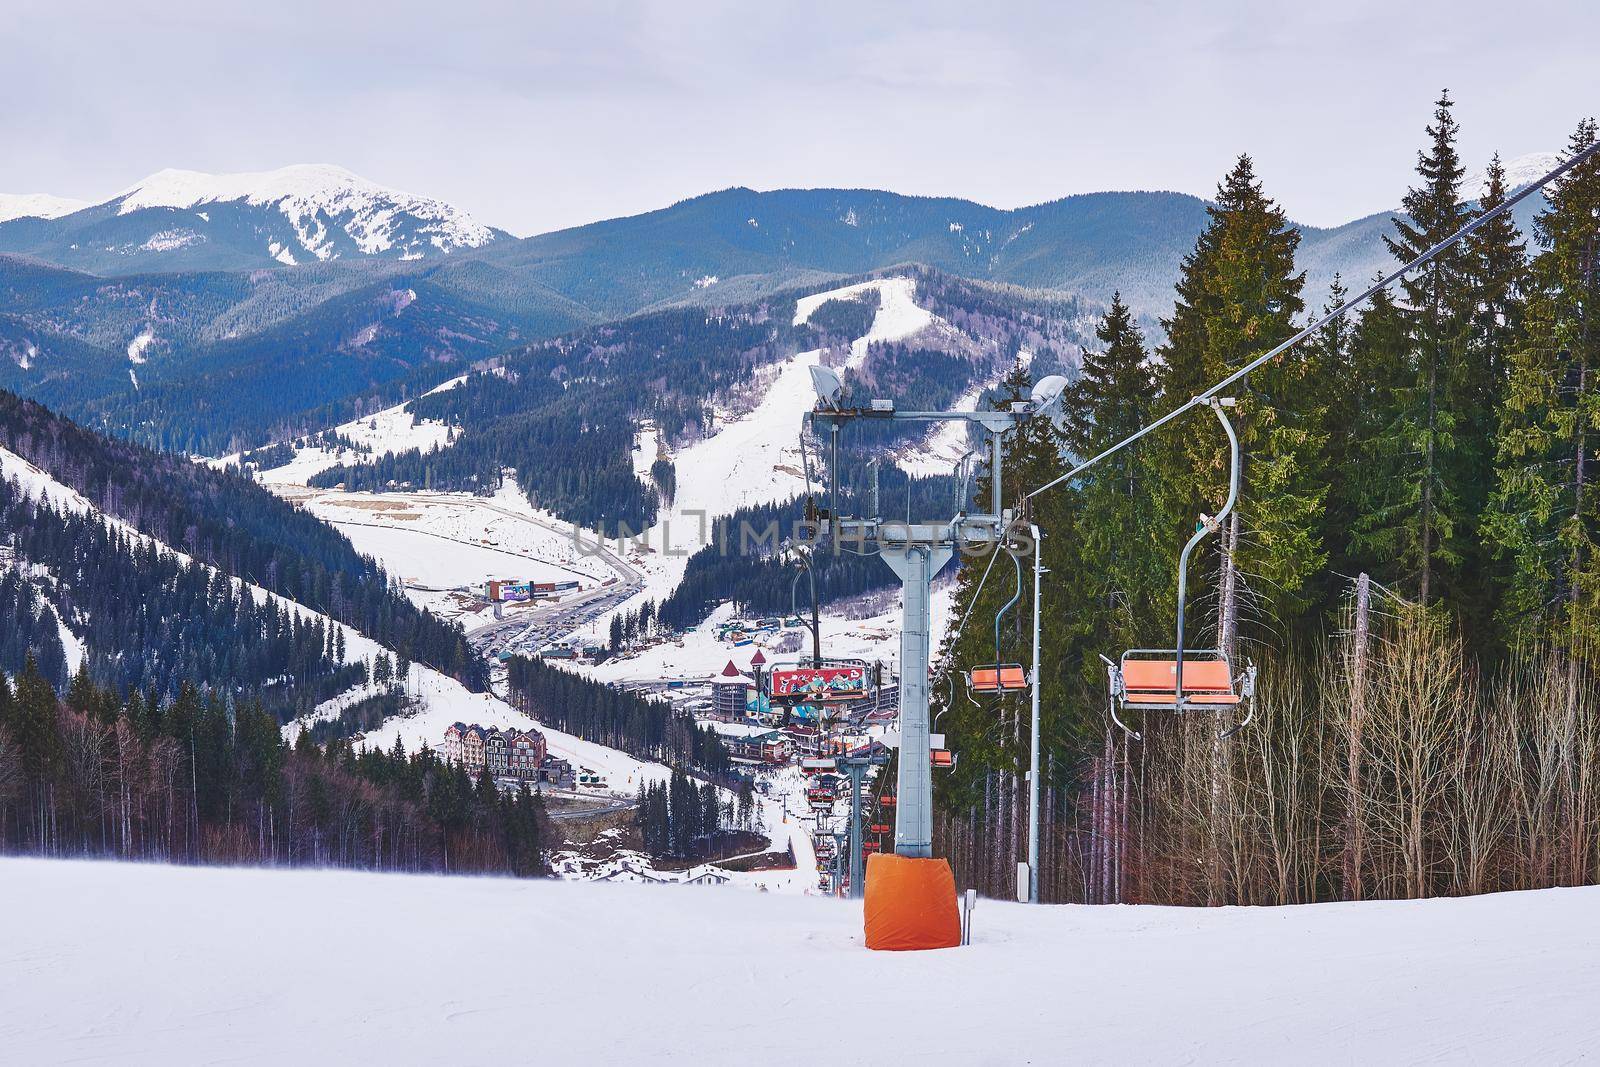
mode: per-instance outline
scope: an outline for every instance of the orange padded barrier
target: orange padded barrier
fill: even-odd
[[[890,854],[872,854],[867,857],[864,906],[866,946],[876,950],[915,950],[959,947],[961,938],[961,923],[953,872],[945,859],[907,857]]]

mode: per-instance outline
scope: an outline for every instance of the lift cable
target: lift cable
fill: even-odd
[[[1329,324],[1339,319],[1416,268],[1427,263],[1536,191],[1540,190],[1600,151],[1599,140],[1505,200],[1375,283],[1365,291],[1341,305],[1198,395],[1088,460],[1026,494],[1022,500],[1030,500],[1044,491],[1073,478],[1106,458],[1139,440],[1194,408],[1206,405],[1214,397],[1272,359],[1284,353]]]

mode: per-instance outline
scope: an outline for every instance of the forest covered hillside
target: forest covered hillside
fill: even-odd
[[[1035,683],[1045,690],[1049,899],[1255,905],[1465,893],[1600,882],[1600,810],[1592,784],[1600,758],[1600,517],[1591,483],[1600,455],[1600,240],[1600,168],[1594,119],[1581,121],[1565,155],[1584,159],[1553,184],[1529,228],[1500,214],[1346,318],[1237,383],[1231,418],[1242,446],[1239,506],[1216,531],[1206,525],[1226,496],[1230,450],[1218,421],[1201,409],[1035,499],[1030,518],[1044,530],[1043,647]],[[1063,429],[1031,428],[1011,442],[1009,498],[1056,478],[1063,454],[1094,455],[1222,380],[1361,285],[1311,289],[1302,266],[1303,236],[1273,200],[1249,157],[1239,157],[1185,261],[1161,338],[1151,338],[1120,302],[1107,311],[1085,356]],[[960,766],[941,783],[940,839],[973,883],[1003,892],[1021,848],[1026,703],[1012,697],[938,699]],[[1258,668],[1254,697],[1218,712],[1119,711],[1102,659],[1129,649],[1172,648],[1177,626],[1176,553],[1195,531],[1209,532],[1191,567],[1186,619],[1191,656]],[[1502,203],[1510,191],[1503,169],[1492,166],[1481,200],[1465,203],[1453,101],[1445,93],[1433,110],[1404,212],[1383,234],[1394,267],[1409,261]],[[998,635],[972,626],[947,649],[943,671],[1030,654],[1018,622]],[[964,568],[957,607],[989,620],[1014,588]],[[1031,591],[1022,588],[1012,620],[1027,618]],[[1019,373],[1006,386],[1023,393],[1029,376]]]

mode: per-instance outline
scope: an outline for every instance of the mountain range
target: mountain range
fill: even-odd
[[[303,165],[257,174],[216,175],[164,170],[98,204],[85,206],[42,195],[1,198],[0,223],[0,385],[43,400],[100,429],[163,447],[214,454],[351,415],[351,400],[384,391],[389,400],[458,373],[461,366],[534,340],[676,304],[722,306],[903,264],[923,264],[953,275],[1078,296],[1099,305],[1118,290],[1151,328],[1170,310],[1173,281],[1206,220],[1207,201],[1176,192],[1102,192],[1007,210],[956,198],[913,197],[877,190],[722,190],[645,213],[523,238],[486,225],[442,201],[390,190],[334,166]],[[1331,228],[1303,226],[1298,264],[1307,272],[1307,305],[1319,306],[1335,272],[1354,285],[1391,264],[1382,240],[1391,214],[1378,213]],[[1538,177],[1553,159],[1544,153],[1507,164],[1513,183]],[[1516,213],[1524,229],[1543,201],[1534,195]]]

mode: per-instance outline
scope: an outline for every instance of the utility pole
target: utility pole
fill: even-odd
[[[1044,570],[1042,566],[1042,534],[1035,523],[1030,522],[1029,528],[1033,543],[1032,675],[1030,689],[1031,748],[1030,755],[1027,901],[1039,904],[1040,799],[1041,703],[1041,577]]]

